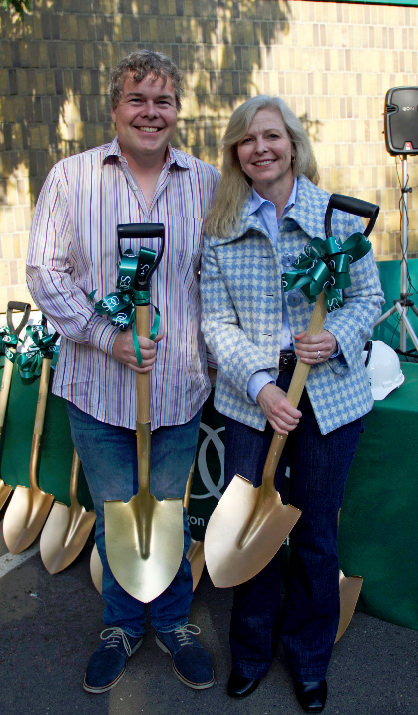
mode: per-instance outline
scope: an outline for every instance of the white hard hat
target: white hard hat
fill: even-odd
[[[395,350],[380,340],[368,341],[363,352],[363,356],[365,360],[365,365],[369,380],[374,400],[382,400],[392,391],[398,387],[403,383],[405,378],[400,366],[400,360]]]

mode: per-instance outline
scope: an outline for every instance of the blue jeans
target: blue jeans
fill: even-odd
[[[133,637],[143,636],[146,617],[146,605],[125,592],[113,576],[106,558],[104,523],[104,500],[120,500],[127,501],[138,492],[136,435],[134,431],[101,422],[81,411],[73,403],[67,403],[72,436],[74,444],[82,463],[96,513],[96,525],[95,540],[103,566],[102,594],[106,603],[104,614],[104,624],[118,626]],[[162,427],[154,431],[151,438],[151,459],[150,492],[160,500],[166,497],[183,498],[190,469],[194,459],[198,440],[201,416],[201,410],[188,424],[169,427]],[[182,562],[174,579],[166,590],[149,604],[152,623],[156,631],[167,632],[187,623],[193,594],[193,585],[190,565],[185,556],[190,546],[190,532],[186,513],[184,510],[184,550]]]
[[[337,546],[338,514],[342,503],[345,483],[352,460],[358,445],[362,424],[361,418],[326,435],[321,435],[305,390],[299,405],[303,415],[296,430],[288,436],[283,454],[278,466],[275,481],[276,487],[283,496],[286,485],[289,498],[283,500],[300,509],[302,514],[289,536],[289,561],[285,597],[282,603],[281,571],[284,561],[279,552],[263,570],[250,580],[234,588],[234,594],[230,628],[230,643],[233,670],[239,675],[253,679],[263,677],[268,671],[281,639],[289,666],[296,680],[319,680],[325,678],[339,622],[339,568]],[[225,479],[227,484],[237,472],[259,486],[265,459],[274,433],[269,425],[261,432],[229,419],[225,419]],[[287,391],[292,374],[286,372],[279,375],[277,384]],[[290,479],[284,479],[286,466],[290,466]]]

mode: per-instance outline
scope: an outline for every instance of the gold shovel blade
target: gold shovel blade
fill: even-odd
[[[43,357],[34,427],[29,468],[29,477],[30,489],[21,485],[16,487],[5,514],[3,524],[4,540],[10,552],[14,554],[20,553],[30,546],[38,536],[44,525],[54,500],[54,496],[41,490],[38,485],[37,472],[45,415],[51,366],[51,359]]]
[[[339,576],[340,598],[340,619],[337,634],[335,639],[335,643],[340,639],[346,630],[352,619],[362,586],[363,582],[363,578],[359,576],[354,576],[346,577],[341,570]]]
[[[195,590],[201,578],[205,564],[204,546],[202,541],[192,540],[186,556],[191,566],[193,582],[193,591]],[[96,544],[95,544],[92,550],[90,561],[90,575],[96,589],[100,594],[102,591],[102,584],[103,568]]]
[[[205,564],[204,547],[202,541],[192,540],[186,556],[191,566],[193,582],[193,591],[195,590],[201,578]],[[102,593],[102,586],[103,568],[96,544],[95,544],[92,550],[90,561],[90,573],[92,581],[96,589],[100,593]]]
[[[67,568],[80,554],[86,542],[95,522],[96,516],[93,511],[87,512],[81,504],[74,504],[68,507],[64,504],[56,502],[52,508],[42,532],[40,540],[40,552],[43,563],[50,574],[54,574]]]
[[[160,502],[148,492],[140,491],[129,502],[115,501],[108,501],[104,503],[106,553],[112,573],[123,589],[135,598],[145,603],[152,601],[166,589],[174,578],[182,561],[184,546],[183,499],[166,499]],[[141,532],[141,528],[148,525],[145,534]],[[144,511],[148,516],[143,519]]]
[[[266,566],[284,542],[301,515],[301,511],[290,505],[284,505],[277,490],[262,491],[262,487],[254,488],[251,482],[236,474],[219,501],[208,523],[205,539],[205,553],[206,563],[211,579],[216,587],[229,587],[240,584],[254,576]],[[257,524],[256,528],[251,529],[251,524]]]
[[[44,525],[54,500],[54,496],[39,489],[31,489],[18,485],[15,490],[4,516],[3,525],[3,533],[5,542],[8,549],[11,553],[16,554],[20,553],[29,547],[36,539]]]

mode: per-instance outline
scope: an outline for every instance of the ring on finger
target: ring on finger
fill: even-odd
[[[319,349],[317,352],[317,356],[316,360],[319,362],[321,359],[321,353]]]

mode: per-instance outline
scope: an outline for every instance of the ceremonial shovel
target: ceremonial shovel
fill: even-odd
[[[29,476],[30,488],[19,485],[15,488],[14,493],[6,510],[3,522],[3,529],[4,539],[9,551],[14,554],[20,553],[30,546],[37,537],[46,520],[54,499],[53,495],[42,491],[38,486],[37,473],[41,441],[43,430],[52,358],[43,356],[38,396],[29,468]]]
[[[287,437],[275,431],[264,468],[261,487],[254,488],[251,482],[237,473],[223,494],[208,523],[205,538],[205,555],[207,568],[215,587],[228,587],[240,584],[253,577],[266,566],[281,546],[301,515],[301,511],[290,505],[283,505],[280,495],[274,487],[274,477]],[[325,217],[325,232],[327,238],[331,237],[331,217],[334,207],[357,215],[371,217],[363,236],[369,234],[376,220],[379,210],[377,206],[357,199],[333,194],[330,198]],[[311,366],[298,361],[287,394],[287,400],[297,408]],[[323,290],[317,297],[307,332],[308,335],[321,333],[326,316],[325,295]]]
[[[11,336],[18,336],[20,332],[27,322],[29,317],[31,308],[30,304],[10,301],[7,306],[7,323]],[[5,419],[13,371],[13,362],[6,357],[3,368],[3,374],[0,391],[0,439],[1,437]],[[2,508],[13,489],[10,485],[5,484],[4,480],[0,478],[0,508]],[[23,316],[20,323],[16,329],[13,327],[12,314],[13,310],[23,311]],[[8,350],[13,354],[16,350],[12,345]]]
[[[279,492],[275,489],[274,482],[275,473],[284,448],[287,436],[275,432],[271,444],[264,467],[261,486],[254,488],[251,482],[240,475],[236,474],[223,494],[208,523],[205,538],[205,555],[207,568],[215,587],[228,587],[242,583],[257,574],[273,557],[283,543],[301,515],[301,511],[293,506],[283,504]],[[298,360],[286,398],[294,407],[298,405],[310,367]],[[316,334],[321,331],[326,315],[324,295],[322,292],[316,302],[307,333]]]
[[[54,574],[66,568],[75,560],[82,550],[94,524],[96,517],[94,511],[88,511],[78,502],[78,485],[80,466],[80,460],[74,448],[70,480],[70,508],[63,503],[55,502],[44,526],[40,540],[40,553],[43,563],[50,574]]]
[[[149,492],[150,478],[151,432],[150,425],[150,373],[136,373],[136,386],[138,478],[139,490],[127,503],[122,501],[106,501],[104,505],[106,551],[109,565],[115,577],[125,591],[142,602],[149,602],[165,591],[177,573],[182,559],[184,547],[183,503],[181,498],[158,500]],[[160,250],[153,264],[145,266],[139,262],[134,281],[134,297],[137,335],[146,336],[150,330],[149,305],[149,291],[150,279],[161,259],[164,247],[164,224],[127,224],[118,226],[119,243],[122,238],[137,238],[160,237]],[[140,294],[148,294],[145,300]]]

